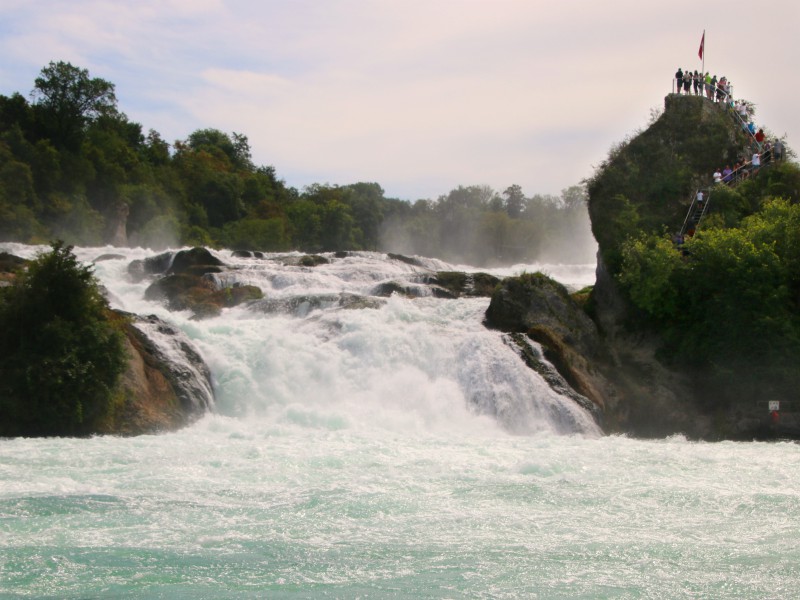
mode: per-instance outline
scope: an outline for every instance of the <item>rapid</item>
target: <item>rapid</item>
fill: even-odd
[[[266,259],[236,258],[224,250],[215,254],[234,269],[219,275],[221,284],[244,283],[260,286],[266,299],[223,311],[222,316],[198,321],[143,298],[148,281],[133,282],[126,271],[130,261],[155,254],[145,249],[75,248],[76,255],[86,263],[107,252],[120,256],[94,265],[113,307],[144,315],[155,314],[184,331],[212,370],[215,410],[180,432],[134,437],[0,439],[0,598],[39,598],[782,598],[795,597],[800,581],[800,447],[793,443],[694,443],[680,437],[651,441],[604,435],[587,412],[546,385],[482,319],[489,299],[391,296],[368,302],[342,302],[343,298],[371,298],[370,291],[385,281],[411,282],[420,271],[477,270],[422,258],[413,265],[378,253],[352,253],[315,267],[299,267],[290,255],[267,255]],[[576,289],[594,281],[594,265],[520,265],[490,272],[500,276],[540,270]],[[40,247],[0,243],[0,250],[31,258]]]

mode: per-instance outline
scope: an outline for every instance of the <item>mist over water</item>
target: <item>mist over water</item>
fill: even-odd
[[[143,299],[147,282],[132,283],[126,275],[128,261],[153,254],[147,250],[77,249],[78,258],[88,261],[107,251],[125,255],[95,265],[115,307],[142,314],[158,314],[188,333],[211,368],[216,392],[216,412],[177,433],[126,438],[0,440],[0,597],[71,598],[284,598],[335,597],[449,598],[614,597],[792,598],[800,581],[800,485],[797,480],[800,452],[795,444],[690,443],[679,437],[653,442],[601,436],[588,415],[547,388],[481,320],[489,299],[387,298],[372,308],[342,308],[340,298],[366,294],[384,280],[409,282],[421,269],[454,270],[461,267],[421,258],[422,267],[363,252],[313,268],[291,266],[291,260],[232,259],[225,251],[217,255],[236,270],[222,275],[220,283],[247,282],[263,288],[266,301],[225,311],[220,318],[196,321]],[[594,265],[542,265],[551,276],[576,289],[593,281]],[[493,271],[498,275],[537,271],[534,264]],[[0,248],[31,257],[34,248],[7,244]]]

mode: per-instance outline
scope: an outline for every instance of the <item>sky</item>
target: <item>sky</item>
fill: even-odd
[[[499,192],[516,183],[527,195],[554,194],[591,176],[613,145],[647,125],[653,109],[661,109],[677,68],[701,69],[698,49],[705,30],[705,68],[732,81],[734,95],[756,104],[756,123],[795,146],[800,143],[800,112],[797,108],[800,47],[794,40],[800,21],[800,3],[794,0],[758,3],[735,0],[617,0],[597,1],[551,0],[1,0],[0,11],[0,94],[29,94],[41,69],[51,61],[66,61],[114,84],[120,111],[169,142],[185,139],[196,129],[210,128],[247,135],[255,164],[273,166],[279,178],[299,190],[310,184],[380,183],[387,197],[411,200],[436,198],[461,185],[487,185]]]

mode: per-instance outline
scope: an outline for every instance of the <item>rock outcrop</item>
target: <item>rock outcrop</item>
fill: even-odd
[[[118,384],[114,409],[97,423],[97,433],[107,434],[134,435],[175,430],[188,425],[213,408],[214,400],[210,372],[197,350],[183,333],[154,316],[141,317],[125,313],[117,313],[125,322],[125,345],[128,355],[128,362]]]
[[[554,389],[586,407],[582,398],[590,400],[597,409],[592,411],[608,432],[621,432],[648,437],[662,436],[680,432],[692,437],[711,437],[711,424],[689,400],[692,396],[685,378],[665,368],[656,358],[657,340],[642,334],[632,335],[605,319],[606,329],[602,332],[563,286],[541,274],[531,274],[504,279],[494,294],[486,314],[486,326],[511,333],[506,342],[516,346],[527,364],[542,375]],[[540,344],[546,363],[529,348],[527,340],[532,340]],[[623,313],[622,298],[616,297],[617,309]],[[563,380],[552,374],[553,368]]]
[[[535,352],[525,353],[528,339],[540,343],[544,356],[573,390],[602,408],[605,431],[648,437],[682,434],[699,439],[774,439],[780,437],[800,438],[800,413],[786,412],[771,419],[766,407],[770,397],[768,376],[764,378],[765,393],[746,394],[736,391],[737,372],[712,360],[699,366],[685,359],[671,324],[650,320],[630,304],[617,277],[625,269],[623,247],[627,240],[650,236],[663,236],[665,231],[680,227],[696,188],[711,185],[711,172],[720,165],[734,161],[750,144],[729,111],[702,98],[669,96],[664,114],[647,129],[616,147],[588,183],[591,226],[599,245],[597,279],[590,296],[577,303],[557,284],[540,275],[505,279],[495,292],[486,315],[487,325],[512,333],[505,341],[518,347],[527,364],[546,375]],[[744,357],[736,364],[753,367],[747,381],[758,380],[758,357]],[[768,192],[766,184],[762,169],[757,183]],[[730,370],[729,382],[721,377]],[[555,377],[550,385],[562,386]],[[714,381],[708,376],[716,368]],[[778,368],[792,369],[791,363]]]
[[[108,434],[134,435],[175,430],[191,423],[214,408],[214,396],[210,371],[192,342],[179,330],[154,316],[143,317],[119,311],[107,310],[107,318],[124,333],[124,348],[127,358],[126,366],[111,394],[112,403],[106,412],[91,419],[80,435]],[[14,285],[17,274],[29,261],[7,253],[0,253],[0,284]]]
[[[485,319],[486,326],[510,333],[522,334],[541,345],[545,357],[576,392],[585,397],[601,409],[614,399],[613,390],[595,365],[608,359],[604,356],[600,338],[595,324],[571,298],[565,287],[544,275],[538,273],[506,278],[500,283],[493,295]],[[511,339],[520,349],[529,365],[541,371],[535,364],[535,359],[517,336]]]
[[[228,267],[204,248],[197,247],[175,253],[168,252],[143,260],[132,261],[128,268],[129,275],[137,282],[147,277],[160,274],[164,275],[152,283],[145,292],[145,297],[150,300],[164,302],[170,310],[191,310],[198,319],[211,317],[219,315],[222,309],[235,306],[244,302],[264,298],[260,288],[250,285],[236,285],[229,287],[221,287],[214,275],[222,272]]]

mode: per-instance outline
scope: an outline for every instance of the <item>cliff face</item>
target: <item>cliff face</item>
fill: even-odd
[[[646,129],[616,147],[588,183],[589,209],[593,233],[606,266],[613,276],[618,272],[620,264],[620,246],[627,236],[642,232],[659,232],[666,226],[671,231],[678,229],[683,221],[691,198],[698,187],[707,186],[715,169],[736,161],[748,145],[748,141],[731,113],[699,96],[671,96],[666,97],[664,113]]]
[[[504,279],[495,291],[486,314],[486,325],[509,333],[522,334],[541,345],[544,357],[558,372],[572,389],[564,393],[585,407],[589,400],[591,410],[608,433],[619,432],[648,437],[668,435],[679,432],[694,437],[711,437],[711,423],[691,403],[691,387],[684,377],[665,368],[654,356],[659,340],[643,334],[633,335],[616,326],[615,311],[624,311],[624,303],[612,286],[602,286],[610,298],[604,301],[603,322],[613,327],[598,327],[561,285],[540,273]],[[532,364],[528,360],[530,366],[544,375],[549,365]],[[517,345],[524,348],[522,341],[511,337]],[[599,278],[607,278],[603,271],[599,269]]]

